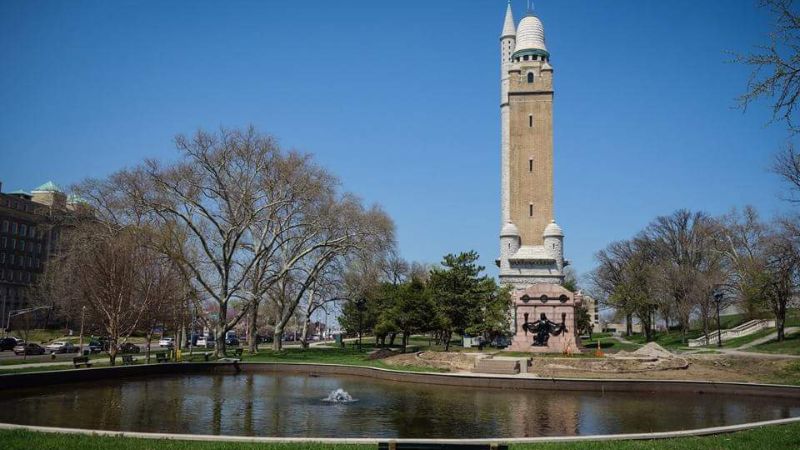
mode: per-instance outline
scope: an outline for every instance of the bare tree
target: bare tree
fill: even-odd
[[[774,29],[770,34],[769,43],[757,46],[754,53],[745,55],[736,55],[734,61],[753,67],[747,86],[747,92],[738,98],[741,107],[745,108],[758,99],[767,98],[772,100],[773,120],[782,120],[793,133],[799,131],[795,124],[794,117],[800,92],[800,17],[792,0],[759,0],[759,6],[769,9],[775,19]]]

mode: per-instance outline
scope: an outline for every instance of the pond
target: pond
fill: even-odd
[[[608,434],[663,431],[701,428],[800,416],[800,400],[731,395],[658,393],[606,393],[583,391],[554,391],[471,388],[376,380],[372,378],[337,375],[311,376],[304,374],[241,373],[237,374],[193,374],[124,378],[112,380],[72,383],[0,392],[0,422],[46,426],[131,431],[232,435],[296,437],[475,438]],[[345,391],[356,401],[337,403],[323,400],[338,388]]]

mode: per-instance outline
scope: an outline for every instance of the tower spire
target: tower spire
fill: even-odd
[[[511,4],[511,0],[508,0],[507,8],[505,16],[504,24],[502,32],[501,37],[514,36],[516,35],[516,29],[513,16]]]

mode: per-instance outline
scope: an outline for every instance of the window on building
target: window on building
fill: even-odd
[[[11,249],[16,249],[16,239],[11,239]]]
[[[10,257],[9,264],[13,266],[15,262],[15,256],[14,254],[10,254]]]
[[[1,239],[0,237],[0,247],[4,248],[4,250],[7,246],[7,239],[6,237],[2,237]]]
[[[32,257],[28,257],[28,266],[29,268],[33,268],[33,259]]]
[[[530,71],[527,75],[527,82],[529,83],[533,83],[534,81],[534,74],[531,72]]]
[[[528,55],[524,55],[523,58],[524,61],[528,61],[529,60],[529,56]]]
[[[2,225],[2,231],[4,232],[8,232],[9,228],[9,224],[8,220],[3,220]]]
[[[0,253],[0,264],[5,263],[6,258],[6,254],[4,253]]]
[[[20,224],[19,230],[21,236],[26,236],[27,234],[27,225],[23,224]]]
[[[529,161],[529,172],[532,172],[533,166],[533,158],[530,158]]]
[[[29,230],[29,237],[31,238],[35,238],[36,234],[35,235],[36,229],[36,227],[35,226],[31,226]]]
[[[533,124],[533,115],[531,115],[533,114],[529,115],[529,127],[532,128]]]
[[[19,243],[19,248],[21,251],[25,251],[25,242],[24,240],[20,240]]]
[[[42,250],[42,245],[41,243],[37,243],[36,248],[36,252],[37,254],[41,254]]]
[[[13,234],[17,234],[17,228],[18,230],[17,224],[16,222],[12,222],[11,225],[11,233]]]
[[[529,204],[529,216],[532,217],[533,215],[533,204],[531,204],[533,203]]]

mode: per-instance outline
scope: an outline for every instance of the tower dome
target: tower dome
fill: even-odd
[[[563,231],[559,225],[558,226],[554,220],[549,224],[547,225],[543,233],[543,237],[563,237]]]
[[[532,14],[528,14],[520,22],[517,28],[515,50],[513,56],[515,58],[522,55],[539,55],[549,57],[545,42],[544,31],[542,23],[539,18]]]
[[[511,222],[506,222],[502,227],[500,236],[502,237],[511,236],[515,237],[519,237],[519,232],[517,227]]]

